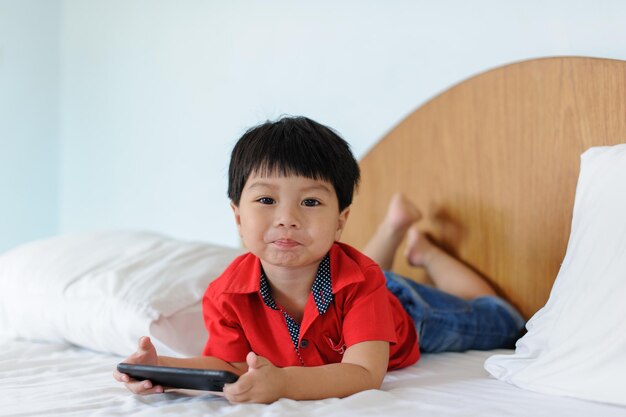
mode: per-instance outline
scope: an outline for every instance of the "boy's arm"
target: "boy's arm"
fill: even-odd
[[[231,403],[250,402],[270,403],[280,398],[288,398],[298,400],[307,400],[322,399],[334,397],[345,397],[364,390],[380,388],[388,367],[389,353],[389,343],[384,341],[369,341],[356,344],[347,349],[341,363],[312,367],[293,367],[277,368],[266,359],[251,353],[247,357],[248,372],[242,375],[236,383],[225,385],[224,392],[226,397]]]

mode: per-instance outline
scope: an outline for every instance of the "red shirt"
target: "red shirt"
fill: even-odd
[[[244,362],[248,352],[252,351],[261,356],[265,357],[278,367],[293,366],[315,366],[341,362],[345,349],[357,343],[368,341],[390,341],[390,359],[388,369],[398,369],[415,363],[419,358],[419,352],[415,325],[398,300],[386,287],[386,281],[379,266],[366,256],[346,244],[334,243],[329,252],[333,300],[321,315],[311,292],[307,302],[300,328],[296,349],[287,326],[286,317],[280,308],[276,309],[266,305],[260,292],[262,270],[259,258],[249,253],[236,258],[219,277],[209,285],[203,300],[203,312],[209,338],[203,351],[204,355],[218,357],[228,362]]]

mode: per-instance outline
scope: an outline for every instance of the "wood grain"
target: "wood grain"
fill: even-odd
[[[470,265],[494,283],[504,297],[511,301],[528,317],[544,305],[564,256],[568,239],[581,153],[589,147],[626,142],[626,61],[573,57],[560,57],[526,61],[491,70],[458,84],[416,110],[379,142],[361,161],[362,182],[351,211],[351,217],[342,240],[360,248],[364,246],[384,214],[390,197],[396,191],[402,191],[420,207],[425,215],[420,226],[449,251]],[[403,258],[401,248],[396,257],[393,270],[421,281],[428,279],[419,269],[410,267]]]

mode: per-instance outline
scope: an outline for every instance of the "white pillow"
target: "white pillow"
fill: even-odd
[[[591,148],[581,156],[581,169],[576,194],[571,232],[566,254],[547,304],[531,318],[527,325],[528,333],[518,341],[514,355],[494,355],[485,362],[485,368],[495,377],[523,388],[544,393],[562,395],[603,402],[626,405],[626,275],[626,144],[609,147]]]
[[[50,341],[65,341],[92,349],[126,356],[136,350],[138,337],[150,334],[160,354],[180,356],[200,355],[207,338],[201,311],[201,299],[208,284],[242,251],[204,243],[179,241],[158,234],[146,232],[117,231],[64,236],[34,242],[17,248],[0,256],[0,337],[21,338]]]

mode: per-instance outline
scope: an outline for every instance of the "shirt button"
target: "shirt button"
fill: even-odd
[[[306,339],[302,339],[300,343],[300,347],[303,349],[307,348],[309,344],[308,340]]]

